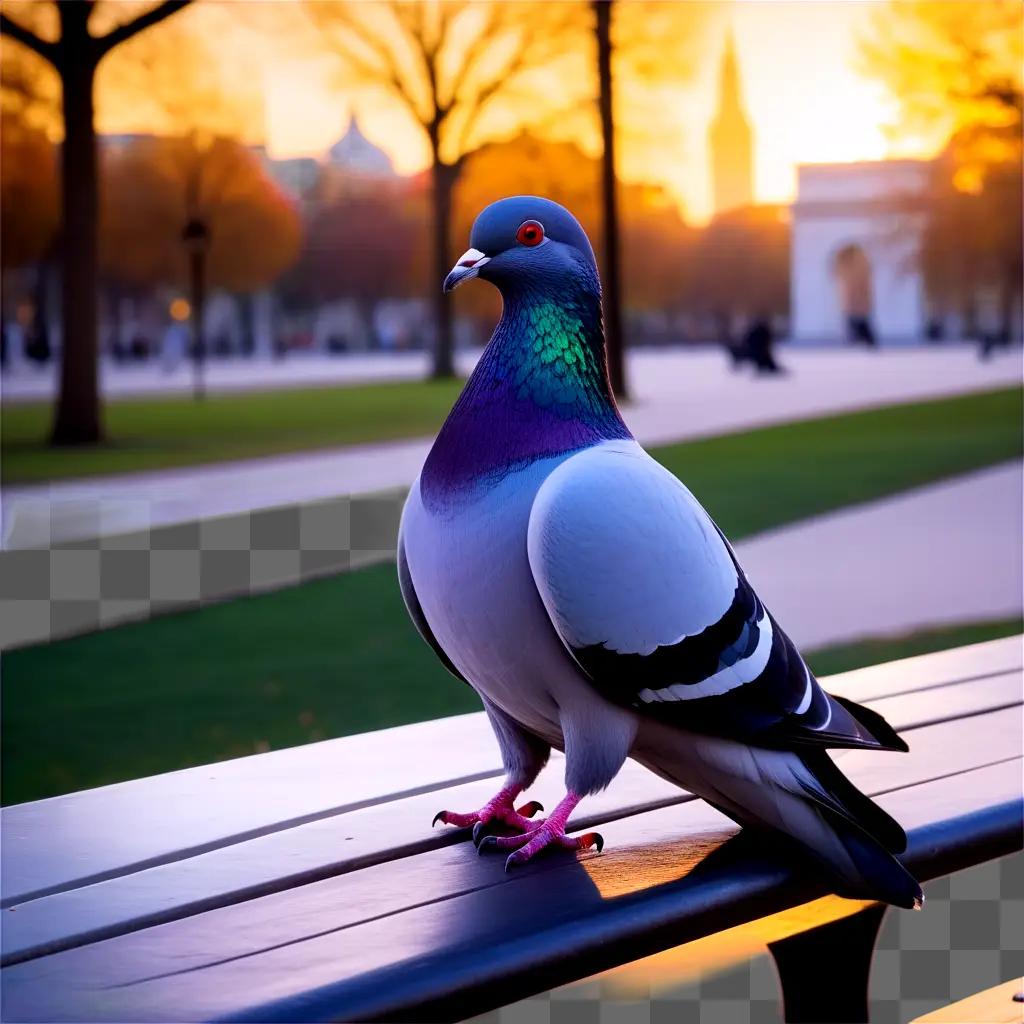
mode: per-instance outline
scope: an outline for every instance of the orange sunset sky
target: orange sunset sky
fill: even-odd
[[[861,76],[856,67],[859,38],[867,33],[880,0],[737,0],[731,3],[703,3],[705,16],[695,37],[692,73],[683,81],[649,90],[644,99],[653,124],[646,132],[624,116],[619,123],[619,173],[625,180],[663,183],[694,222],[705,220],[711,211],[706,132],[716,99],[719,63],[726,32],[735,33],[746,106],[755,131],[755,190],[758,201],[787,201],[794,196],[797,164],[929,155],[940,141],[896,137],[885,129],[896,121],[896,105],[880,83]],[[236,2],[228,4],[200,4],[182,17],[211,18],[205,34],[216,39],[223,66],[230,65],[229,52],[241,53],[251,73],[235,73],[227,87],[259,95],[259,134],[274,157],[320,156],[343,134],[353,108],[358,112],[363,132],[390,154],[399,173],[413,173],[427,166],[426,140],[401,109],[379,98],[340,85],[337,62],[309,48],[290,46],[272,33],[244,32],[247,22],[238,12],[247,7],[256,23],[261,5]],[[153,131],[136,94],[130,104],[113,104],[101,118],[103,131]],[[294,7],[296,23],[303,18],[301,5]],[[591,151],[596,153],[596,135],[591,131]]]
[[[723,6],[706,32],[707,40],[698,53],[693,77],[686,83],[660,90],[675,130],[673,136],[649,140],[623,140],[619,171],[625,178],[664,181],[694,220],[706,219],[711,209],[706,131],[714,106],[719,58],[728,26],[735,32],[746,104],[756,135],[755,189],[758,201],[791,200],[795,186],[795,168],[799,163],[877,159],[892,155],[911,155],[930,148],[921,140],[904,140],[895,146],[884,129],[896,119],[893,103],[879,83],[860,77],[854,67],[858,34],[866,31],[875,3],[837,0],[744,0]],[[276,156],[319,155],[339,136],[347,122],[349,103],[328,85],[329,74],[308,62],[283,63],[267,72],[266,122],[268,147]],[[422,169],[428,160],[425,142],[400,116],[386,109],[364,109],[360,121],[365,133],[392,156],[397,169],[406,173]]]

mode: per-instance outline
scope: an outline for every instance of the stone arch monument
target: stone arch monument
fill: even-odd
[[[923,283],[916,256],[922,221],[922,198],[931,164],[925,161],[897,160],[844,164],[805,165],[799,168],[797,197],[792,208],[791,285],[793,341],[809,343],[864,341],[864,328],[881,344],[917,341],[924,336],[927,316]]]

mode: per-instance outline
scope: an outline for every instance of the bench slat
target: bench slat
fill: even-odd
[[[490,778],[501,774],[496,748],[484,715],[476,713],[273,752],[6,808],[0,811],[0,836],[8,852],[0,865],[0,907],[189,857],[250,838],[414,791],[445,788],[473,778]],[[1021,668],[1022,637],[1013,637],[830,677],[825,685],[862,702],[885,695]],[[403,758],[381,756],[386,749],[402,750]],[[166,808],[175,807],[175,817],[168,818]]]
[[[822,894],[810,874],[762,855],[765,844],[743,838],[721,845],[736,828],[702,801],[611,823],[605,830],[611,846],[605,854],[580,860],[553,856],[509,877],[502,873],[500,859],[478,859],[467,844],[317,883],[313,886],[16,965],[3,972],[5,1015],[17,1020],[201,1020],[456,1019],[787,907]],[[883,795],[881,804],[910,827],[909,863],[924,879],[1009,852],[1019,844],[1021,762],[1015,760]],[[399,912],[380,913],[398,887],[405,903],[413,892],[418,902]],[[316,905],[300,912],[295,904],[313,896]],[[449,892],[431,899],[440,881]]]
[[[442,803],[458,810],[479,806],[493,793],[492,779],[342,814],[179,861],[19,904],[17,913],[4,917],[3,963],[11,962],[214,908],[366,866],[446,846],[466,837],[450,830],[430,830],[429,822]],[[1021,704],[1021,676],[1012,673],[944,688],[941,702],[916,699],[911,695],[872,702],[898,729],[911,730],[912,764],[902,755],[837,751],[839,763],[873,791],[928,778],[934,764],[941,763],[943,773],[954,773],[1021,754],[1020,711],[958,720],[939,730],[922,728],[923,721]],[[609,790],[585,802],[576,818],[584,827],[688,799],[688,795],[630,761]],[[561,797],[562,758],[558,756],[531,793],[550,808]]]
[[[6,853],[0,865],[1,906],[157,864],[171,861],[352,808],[394,799],[396,795],[442,789],[464,781],[501,775],[500,760],[486,718],[480,713],[453,717],[267,753],[6,808],[0,814],[0,833]]]
[[[5,918],[4,939],[13,945],[38,943],[70,929],[96,927],[104,913],[135,917],[132,928],[146,923],[145,914],[160,916],[172,892],[186,885],[185,895],[202,899],[210,886],[224,885],[234,867],[244,878],[252,871],[261,879],[280,878],[283,863],[308,855],[311,847],[322,856],[344,861],[345,851],[357,844],[349,862],[336,864],[335,871],[353,871],[370,860],[358,849],[383,831],[430,838],[428,823],[434,809],[431,797],[420,796],[391,805],[351,813],[345,823],[334,819],[250,842],[234,851],[221,851],[185,862],[26,904]],[[920,730],[913,734],[913,755],[848,752],[842,760],[843,768],[868,792],[911,784],[978,764],[981,757],[997,760],[1021,754],[1020,715],[1015,711],[1004,711]],[[379,890],[389,895],[389,903],[374,905],[374,914],[398,913],[407,903],[403,862],[388,860],[369,870]],[[625,802],[613,798],[619,787],[618,780],[611,792],[586,803],[576,820],[582,829],[604,822],[628,809]],[[442,849],[434,882],[419,894],[432,901],[451,894],[444,883],[463,884],[451,867],[460,854]],[[306,915],[314,919],[325,906],[318,887],[306,885],[291,906],[292,918],[304,903]],[[255,925],[240,919],[249,912],[244,906],[235,908],[229,931],[245,937]],[[636,765],[629,775],[629,785],[643,792],[648,782],[664,785]],[[329,902],[364,907],[366,898],[357,890]],[[475,882],[484,883],[491,875],[485,861],[477,862]],[[460,788],[477,790],[473,797],[482,798],[488,791],[486,782]],[[690,798],[673,787],[667,792],[676,803]],[[561,787],[556,773],[546,782],[554,793]],[[258,915],[266,901],[258,900],[251,911]],[[408,857],[417,850],[412,842],[404,853]],[[323,832],[329,826],[336,826],[333,836]],[[342,885],[364,885],[362,879]],[[447,832],[449,842],[459,833]],[[264,926],[257,918],[256,930]]]
[[[949,683],[923,692],[917,691],[892,697],[868,698],[862,703],[884,716],[897,730],[905,731],[940,722],[964,718],[989,711],[1021,704],[1024,700],[1024,672],[1014,671],[957,683]]]
[[[822,682],[828,690],[861,702],[873,699],[945,685],[949,683],[1012,671],[1020,671],[1024,663],[1024,634],[913,657],[830,676]]]

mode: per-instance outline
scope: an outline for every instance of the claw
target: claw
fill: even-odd
[[[528,801],[517,811],[513,809],[512,799],[520,790],[515,787],[506,787],[477,811],[466,813],[461,813],[444,810],[437,813],[432,822],[432,828],[439,822],[460,828],[472,828],[473,843],[478,845],[485,830],[491,825],[502,825],[521,832],[531,831],[538,826],[539,822],[530,823],[530,817],[543,809],[542,805],[536,801]]]
[[[594,846],[598,853],[603,852],[604,842],[603,836],[600,833],[592,832],[579,837],[580,848],[584,849]]]
[[[497,837],[493,835],[485,835],[481,840],[477,846],[478,855],[482,855],[486,849],[493,847],[497,847],[498,843]]]

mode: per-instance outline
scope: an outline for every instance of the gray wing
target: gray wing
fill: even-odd
[[[728,543],[692,494],[671,474],[634,444],[613,442],[580,452],[559,466],[542,486],[530,515],[528,557],[539,594],[564,645],[593,684],[608,699],[652,717],[687,728],[769,746],[906,747],[879,715],[824,692],[797,650],[761,602],[739,566]]]

